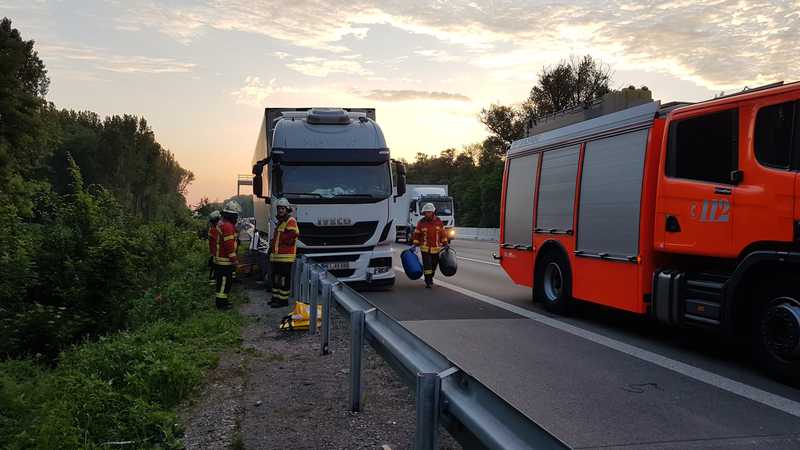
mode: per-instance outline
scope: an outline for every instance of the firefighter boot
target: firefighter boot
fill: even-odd
[[[289,304],[288,300],[280,300],[276,299],[270,303],[269,304],[271,308],[278,308],[287,307]]]
[[[216,308],[220,310],[226,310],[231,308],[232,306],[230,302],[226,299],[222,298],[216,298],[215,305],[216,303]]]

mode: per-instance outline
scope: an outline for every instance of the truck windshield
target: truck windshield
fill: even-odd
[[[453,211],[452,200],[428,200],[424,203],[432,203],[436,209],[435,214],[438,216],[449,216],[453,215]]]
[[[376,165],[282,165],[282,189],[276,189],[289,199],[307,198],[340,199],[384,199],[390,196],[392,192],[392,188],[388,163]]]

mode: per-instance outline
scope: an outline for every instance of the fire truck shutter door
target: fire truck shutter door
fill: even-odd
[[[579,251],[595,254],[604,253],[615,256],[630,257],[638,255],[641,193],[646,146],[649,130],[646,129],[593,141],[587,144],[584,160],[579,207],[578,240],[577,247]]]
[[[576,181],[580,146],[576,145],[566,148],[544,152],[542,165],[536,228],[564,232],[573,229],[573,216]]]
[[[511,159],[509,163],[509,171],[507,185],[507,195],[505,207],[505,230],[504,237],[505,243],[520,245],[532,245],[532,230],[534,191],[536,185],[539,160],[539,155],[535,154],[517,158]]]

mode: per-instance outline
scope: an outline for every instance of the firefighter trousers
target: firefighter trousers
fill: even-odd
[[[435,273],[438,266],[439,261],[439,257],[438,253],[434,253],[422,252],[422,259],[424,272],[424,276],[426,284],[430,284],[432,281]]]
[[[216,285],[216,304],[218,308],[230,307],[230,303],[228,298],[232,285],[232,277],[234,270],[234,265],[215,265]]]
[[[210,256],[208,261],[209,275],[209,285],[216,285],[216,276],[215,272],[216,266],[213,260],[213,256]]]
[[[275,262],[271,262],[272,282],[272,302],[287,305],[291,293],[291,275],[293,263],[285,262]]]

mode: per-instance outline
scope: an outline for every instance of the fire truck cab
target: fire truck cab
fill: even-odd
[[[514,282],[532,287],[535,299],[554,312],[568,312],[574,298],[650,316],[671,325],[711,328],[747,342],[760,366],[775,377],[794,383],[800,382],[800,83],[776,84],[696,104],[650,102],[533,135],[511,144],[504,174],[499,260]]]

